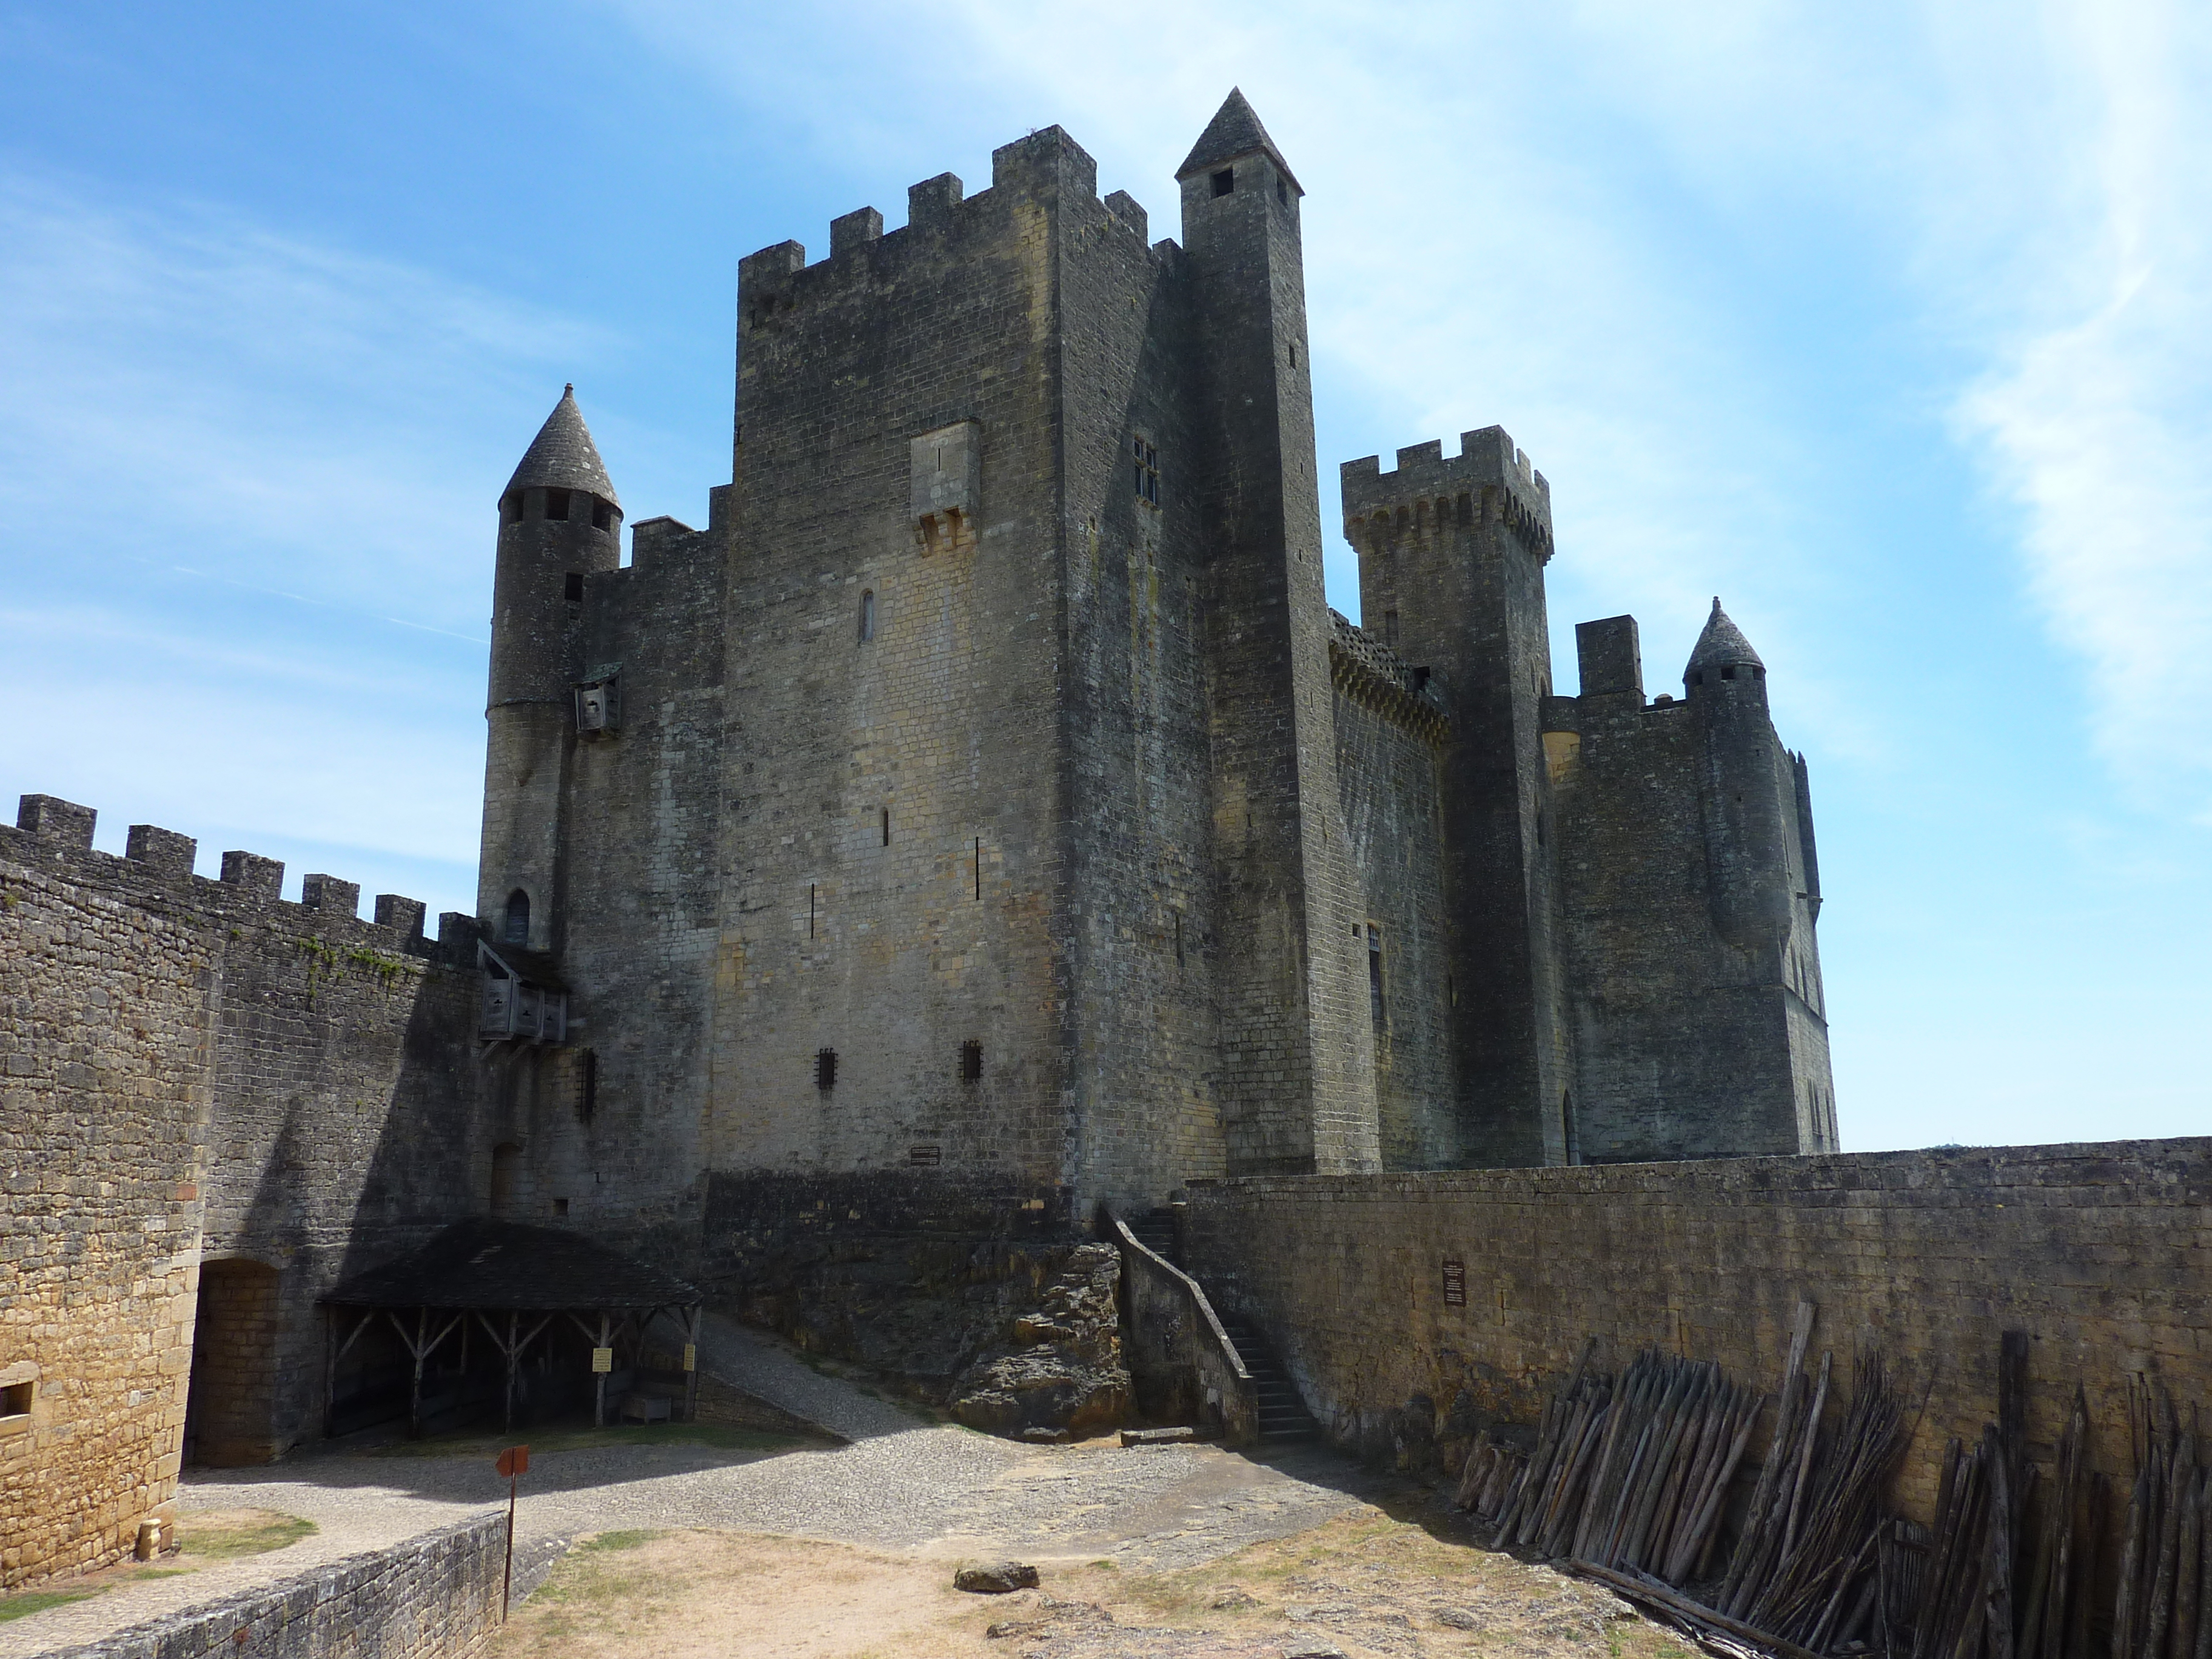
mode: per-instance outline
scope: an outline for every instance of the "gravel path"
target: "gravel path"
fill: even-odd
[[[579,1533],[629,1528],[708,1527],[825,1538],[945,1557],[1018,1553],[1041,1560],[1120,1559],[1133,1566],[1182,1567],[1315,1525],[1355,1503],[1370,1484],[1334,1454],[1313,1449],[1261,1462],[1211,1446],[1024,1445],[918,1419],[840,1380],[813,1371],[772,1340],[710,1316],[702,1334],[702,1360],[711,1372],[843,1437],[848,1444],[758,1454],[679,1444],[600,1447],[539,1454],[525,1480],[517,1516],[518,1551],[548,1559]],[[365,1550],[382,1547],[505,1501],[506,1486],[486,1456],[324,1454],[256,1469],[190,1472],[179,1494],[183,1510],[262,1506],[315,1521],[319,1534],[283,1550],[173,1578],[132,1584],[0,1626],[0,1659],[21,1659]]]

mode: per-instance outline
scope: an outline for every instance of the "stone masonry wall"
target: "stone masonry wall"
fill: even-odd
[[[2016,1328],[2030,1334],[2028,1437],[2031,1455],[2046,1463],[2077,1381],[2088,1393],[2092,1467],[2126,1478],[2125,1378],[2142,1372],[2181,1404],[2212,1400],[2212,1139],[2158,1141],[1396,1176],[1251,1178],[1190,1188],[1185,1260],[1213,1297],[1263,1328],[1316,1413],[1340,1442],[1409,1463],[1455,1467],[1476,1429],[1496,1421],[1531,1425],[1589,1335],[1599,1337],[1598,1364],[1616,1368],[1646,1344],[1719,1363],[1738,1379],[1776,1389],[1798,1299],[1818,1304],[1813,1351],[1833,1350],[1842,1379],[1859,1344],[1878,1344],[1913,1399],[1928,1398],[1897,1487],[1905,1512],[1927,1520],[1947,1437],[1973,1437],[1994,1418],[2000,1334]],[[1465,1306],[1444,1303],[1445,1261],[1465,1264]]]
[[[247,1591],[118,1633],[100,1642],[56,1651],[50,1659],[176,1659],[217,1653],[237,1659],[459,1659],[479,1650],[500,1626],[507,1516],[493,1511],[378,1551],[353,1556],[287,1581]],[[526,1593],[529,1583],[518,1563],[517,1595]]]
[[[419,902],[380,895],[376,923],[361,921],[353,884],[310,874],[300,904],[279,898],[283,866],[245,853],[225,854],[221,881],[193,875],[191,840],[149,826],[133,826],[127,857],[94,851],[92,810],[27,796],[18,830],[0,829],[0,858],[17,902],[0,913],[8,992],[0,1000],[0,1035],[21,1067],[3,1110],[11,1146],[9,1212],[27,1264],[0,1288],[0,1322],[22,1324],[33,1352],[0,1354],[0,1366],[38,1364],[41,1401],[71,1402],[19,1478],[33,1484],[72,1480],[75,1457],[107,1458],[110,1480],[132,1490],[173,1479],[191,1404],[212,1411],[204,1456],[263,1462],[321,1429],[324,1334],[317,1300],[340,1277],[413,1247],[444,1223],[484,1207],[491,1151],[475,1107],[474,970],[459,966],[475,935],[463,917],[443,948],[422,938]],[[91,1509],[58,1500],[9,1510],[44,1540],[35,1549],[112,1553],[137,1516],[120,1498],[106,1544],[76,1544]],[[145,1449],[120,1420],[106,1434],[70,1427],[92,1412],[175,1413]],[[195,1320],[193,1293],[203,1260],[221,1284]],[[183,1379],[198,1341],[211,1367],[189,1400]],[[48,1325],[54,1305],[99,1308],[107,1297],[115,1310]],[[160,1353],[159,1384],[124,1375]],[[79,1340],[95,1344],[100,1360],[70,1356]]]
[[[0,838],[0,1376],[16,1409],[0,1416],[0,1588],[111,1563],[130,1552],[140,1519],[173,1497],[179,1468],[203,1204],[200,1186],[213,1019],[211,947],[200,932],[58,878],[11,833]]]
[[[1365,896],[1364,918],[1352,925],[1349,942],[1369,985],[1368,1015],[1373,1031],[1382,1164],[1388,1170],[1452,1168],[1458,1156],[1449,1000],[1454,986],[1443,886],[1442,755],[1433,737],[1340,688],[1334,711],[1342,815]],[[1364,688],[1347,674],[1352,690]]]

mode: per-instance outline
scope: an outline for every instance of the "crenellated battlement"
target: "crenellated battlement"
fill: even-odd
[[[1145,242],[1149,232],[1148,213],[1125,190],[1098,200],[1096,161],[1060,127],[1052,125],[993,151],[993,185],[970,198],[958,177],[947,172],[908,187],[908,224],[886,233],[881,211],[864,206],[830,222],[830,254],[809,263],[805,244],[791,240],[758,250],[739,260],[740,331],[772,326],[777,317],[856,281],[873,281],[893,274],[911,249],[926,246],[940,253],[942,240],[972,236],[1000,237],[1006,232],[1011,208],[1048,201],[1095,204],[1107,222]]]
[[[72,879],[145,897],[160,896],[234,918],[253,915],[287,927],[358,936],[361,942],[418,957],[460,959],[472,950],[477,931],[475,918],[460,913],[443,913],[435,941],[424,937],[425,902],[394,893],[374,896],[373,921],[359,917],[361,884],[319,872],[303,876],[301,897],[297,902],[281,898],[284,862],[236,848],[222,853],[220,877],[211,879],[194,873],[197,838],[149,824],[130,825],[122,857],[94,848],[96,810],[46,794],[24,794],[14,829],[0,826],[0,854],[66,868]]]
[[[1549,483],[1500,426],[1462,433],[1459,455],[1445,458],[1440,440],[1398,449],[1395,471],[1383,473],[1375,455],[1347,462],[1340,468],[1346,536],[1357,546],[1364,546],[1359,529],[1382,519],[1392,532],[1402,532],[1419,521],[1471,525],[1480,509],[1510,525],[1547,561],[1553,548]]]

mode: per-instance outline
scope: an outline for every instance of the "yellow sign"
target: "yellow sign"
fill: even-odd
[[[696,1348],[695,1345],[685,1344],[683,1354],[683,1369],[687,1372],[696,1371],[697,1368],[696,1358]]]
[[[594,1347],[592,1352],[592,1370],[597,1374],[610,1374],[613,1368],[613,1351],[611,1347]]]

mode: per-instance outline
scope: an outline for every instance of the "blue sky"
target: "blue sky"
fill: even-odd
[[[1821,923],[1844,1143],[1853,1148],[2201,1133],[2212,1095],[2200,1057],[2212,988],[2212,12],[2150,0],[1826,7],[1753,3],[1074,8],[993,0],[789,8],[654,0],[489,4],[0,4],[0,555],[15,690],[0,784],[95,805],[105,848],[143,821],[198,836],[203,872],[235,846],[322,871],[458,909],[472,904],[495,495],[564,382],[572,380],[632,520],[666,512],[696,523],[727,471],[736,260],[787,236],[824,249],[830,217],[869,203],[900,223],[908,184],[949,168],[981,187],[993,146],[1057,121],[1174,234],[1173,168],[1231,83],[1243,85],[1310,191],[1304,219],[1322,465],[1501,422],[1553,481],[1559,551],[1550,570],[1559,684],[1571,688],[1574,621],[1633,611],[1653,691],[1671,685],[1716,592],[1768,659],[1778,723],[1811,761],[1828,905]],[[1357,616],[1349,550],[1335,545],[1332,597]]]

